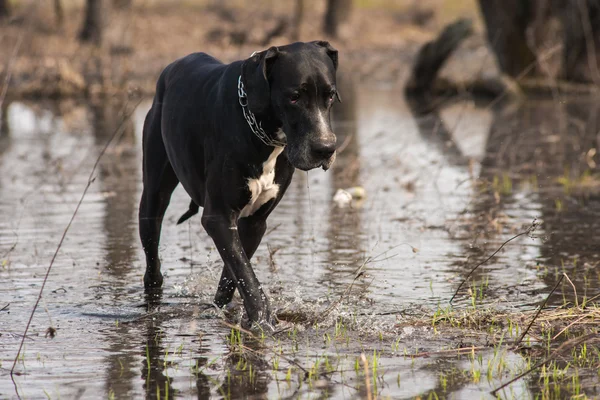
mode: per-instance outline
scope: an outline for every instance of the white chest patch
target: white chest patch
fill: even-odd
[[[248,187],[251,194],[251,198],[248,204],[241,210],[240,217],[246,217],[253,214],[263,205],[277,196],[279,189],[279,185],[274,182],[275,174],[275,167],[277,158],[285,148],[281,147],[275,147],[267,160],[263,164],[262,174],[257,178],[248,180]]]

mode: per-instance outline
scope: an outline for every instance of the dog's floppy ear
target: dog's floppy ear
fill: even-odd
[[[268,80],[268,74],[270,65],[275,61],[279,54],[277,47],[272,47],[267,50],[253,54],[250,58],[244,61],[242,65],[242,78],[247,96],[249,110],[255,114],[261,114],[268,110],[270,103],[270,88]]]
[[[333,63],[335,69],[337,72],[338,64],[338,51],[334,48],[333,48],[329,42],[325,41],[316,41],[312,43],[314,43],[319,46],[320,46],[326,49],[327,54],[331,59]],[[337,100],[341,103],[342,101],[338,91],[336,91],[336,96]]]
[[[337,72],[338,64],[338,51],[334,48],[333,48],[329,42],[325,41],[314,41],[316,42],[312,42],[319,46],[324,47],[328,55],[331,59],[333,63],[335,69]]]

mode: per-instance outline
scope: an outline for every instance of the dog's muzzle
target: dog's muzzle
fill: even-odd
[[[335,140],[331,141],[323,142],[318,142],[311,145],[310,151],[310,155],[313,160],[320,160],[320,166],[325,170],[329,169],[335,160],[336,156],[336,144]]]

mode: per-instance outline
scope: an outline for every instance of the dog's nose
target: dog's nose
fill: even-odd
[[[332,156],[336,149],[336,142],[323,142],[321,143],[317,143],[312,146],[312,151],[315,156],[320,159],[328,159]]]

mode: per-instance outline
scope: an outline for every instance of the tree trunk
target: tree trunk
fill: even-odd
[[[301,32],[301,25],[304,18],[304,0],[296,0],[295,7],[295,11],[293,17],[293,24],[292,39],[297,42],[300,38]]]
[[[112,0],[112,4],[113,8],[118,9],[127,9],[131,7],[132,5],[132,0]]]
[[[86,0],[85,15],[83,25],[79,35],[80,41],[92,43],[99,46],[102,42],[103,27],[103,0]]]
[[[327,0],[327,7],[324,20],[324,32],[328,35],[332,37],[336,37],[338,33],[339,25],[345,21],[348,17],[350,13],[352,6],[352,0]]]
[[[556,9],[556,14],[560,15],[564,32],[563,55],[561,78],[572,81],[600,83],[600,60],[598,55],[600,50],[600,4],[595,0],[575,0],[567,2],[560,3],[560,7]]]
[[[57,27],[61,29],[64,25],[64,10],[62,4],[62,0],[54,0],[54,9]]]
[[[10,7],[9,0],[0,0],[0,18],[10,17]]]
[[[479,0],[480,8],[484,18],[487,32],[488,41],[494,52],[501,70],[511,77],[517,77],[529,68],[533,71],[530,75],[537,73],[531,66],[535,66],[536,56],[528,46],[527,42],[526,31],[531,18],[531,10],[528,3],[520,0]]]

